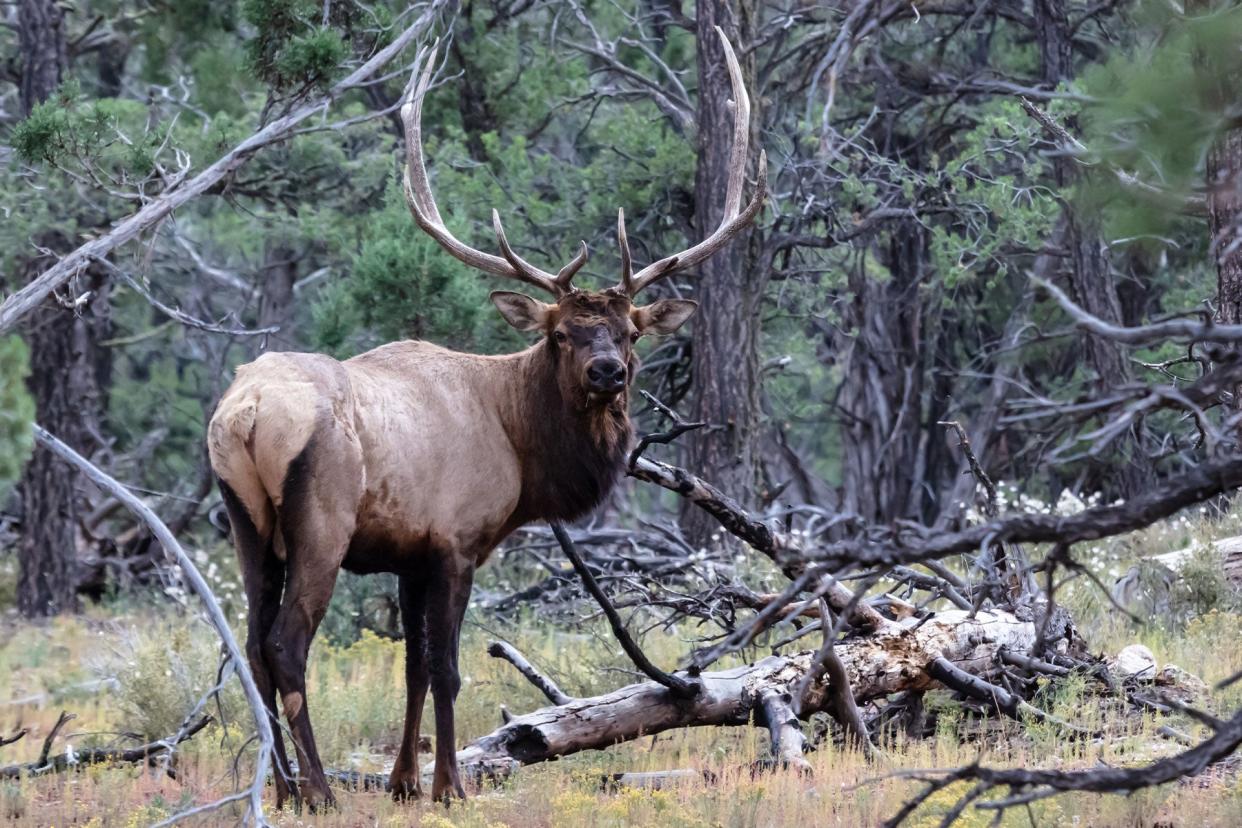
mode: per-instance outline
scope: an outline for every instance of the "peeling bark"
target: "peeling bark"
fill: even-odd
[[[776,733],[774,758],[797,766],[803,742],[789,717],[781,715],[781,700],[790,697],[810,666],[815,652],[807,651],[785,656],[771,656],[748,665],[700,674],[702,691],[693,698],[680,699],[653,681],[633,684],[600,696],[574,699],[517,717],[458,752],[459,765],[477,778],[504,778],[520,765],[546,761],[586,750],[598,749],[676,728],[759,723]],[[1008,613],[981,611],[972,619],[965,611],[951,610],[924,620],[889,624],[874,634],[840,642],[835,647],[848,675],[856,699],[860,702],[904,691],[920,692],[937,685],[929,668],[939,658],[959,669],[986,679],[998,672],[1001,650],[1028,654],[1036,641],[1037,627]],[[799,714],[802,718],[831,709],[833,697],[828,681],[821,679],[808,686]]]

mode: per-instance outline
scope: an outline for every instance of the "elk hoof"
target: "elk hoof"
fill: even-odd
[[[335,798],[332,793],[325,788],[321,791],[303,785],[301,792],[301,797],[303,805],[310,814],[318,814],[327,812],[335,808],[336,804]]]
[[[415,774],[410,777],[404,777],[400,778],[394,777],[390,779],[390,789],[393,800],[397,802],[403,802],[421,799],[423,795],[420,782]]]
[[[444,805],[446,808],[451,806],[455,800],[464,802],[466,798],[465,793],[460,781],[455,780],[450,783],[442,785],[437,785],[433,787],[432,799],[436,802]]]

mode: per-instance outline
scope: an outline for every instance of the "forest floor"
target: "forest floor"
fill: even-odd
[[[270,813],[274,824],[293,826],[623,826],[633,825],[712,826],[877,825],[923,784],[899,774],[902,770],[951,767],[978,759],[1000,766],[1071,768],[1141,763],[1180,749],[1154,733],[1162,721],[1151,716],[1120,718],[1090,694],[1084,680],[1070,679],[1049,690],[1042,702],[1051,713],[1110,732],[1108,739],[1071,741],[1033,724],[967,721],[946,694],[928,694],[935,732],[927,739],[887,738],[876,765],[824,738],[809,756],[814,775],[756,769],[769,754],[766,730],[752,727],[685,729],[520,770],[501,787],[487,787],[448,809],[425,802],[400,806],[381,793],[338,790],[339,809],[324,815]],[[75,616],[35,626],[8,615],[0,618],[0,737],[27,727],[27,737],[0,750],[0,765],[32,761],[62,709],[75,715],[52,752],[94,744],[125,744],[124,733],[156,738],[174,733],[195,701],[214,684],[219,649],[209,629],[193,613],[113,601]],[[235,688],[207,708],[218,720],[180,748],[176,778],[141,766],[93,767],[78,773],[0,781],[0,822],[24,826],[142,826],[231,791],[236,783],[233,761],[249,732],[248,715]],[[508,664],[486,655],[487,642],[500,637],[512,643],[572,695],[592,695],[637,680],[605,626],[593,617],[572,626],[551,624],[544,613],[533,612],[503,622],[472,608],[462,643],[463,688],[456,708],[461,745],[499,725],[501,705],[518,714],[544,705],[542,697]],[[389,766],[399,740],[405,701],[402,643],[366,632],[348,646],[317,640],[312,650],[307,699],[324,763],[334,768],[381,772]],[[1007,812],[1001,826],[1242,826],[1242,788],[1235,768],[1215,768],[1196,778],[1127,796],[1064,795]],[[1213,608],[1181,624],[1136,627],[1095,599],[1079,601],[1080,630],[1096,652],[1112,653],[1136,641],[1150,647],[1160,664],[1175,663],[1211,684],[1242,668],[1242,614]],[[603,790],[600,778],[609,773],[676,769],[711,772],[710,782],[697,777],[661,790]],[[647,632],[643,643],[658,663],[675,664],[703,631],[687,626]],[[917,811],[908,825],[935,826],[962,791],[951,785]],[[1228,711],[1242,701],[1238,686],[1198,701],[1209,710]],[[968,810],[957,825],[990,825],[993,812]],[[225,811],[189,824],[233,824],[237,814]],[[1203,731],[1181,718],[1175,725],[1197,736]],[[825,723],[812,722],[806,731],[824,730]],[[423,733],[433,732],[428,708]]]

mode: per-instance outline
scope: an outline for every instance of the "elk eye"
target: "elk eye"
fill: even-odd
[[[636,343],[642,334],[636,331],[630,334],[630,339],[631,343]]]
[[[566,341],[566,337],[564,333],[558,330],[554,332],[554,338],[557,343],[563,343]]]

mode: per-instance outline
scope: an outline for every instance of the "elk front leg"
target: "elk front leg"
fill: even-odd
[[[429,586],[426,616],[430,667],[430,685],[433,696],[436,722],[435,763],[432,797],[436,802],[454,796],[465,799],[465,793],[460,780],[456,757],[454,717],[454,704],[461,684],[458,666],[459,638],[463,616],[469,600],[474,572],[474,562],[461,556],[446,556]]]
[[[394,799],[417,798],[422,796],[418,758],[418,747],[422,714],[430,677],[427,655],[426,610],[427,583],[425,578],[401,576],[399,580],[399,600],[405,639],[406,658],[405,671],[407,690],[407,701],[403,736],[400,748],[390,776],[390,788]]]

